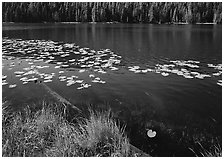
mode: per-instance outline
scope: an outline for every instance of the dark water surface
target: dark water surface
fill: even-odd
[[[108,104],[119,119],[127,124],[127,131],[133,144],[143,150],[157,156],[190,156],[194,154],[187,149],[196,141],[207,142],[216,137],[221,138],[222,108],[222,25],[160,25],[138,24],[17,24],[9,24],[3,23],[3,84],[3,99],[9,100],[15,108],[19,109],[22,105],[49,98],[47,94],[34,82],[23,83],[20,78],[26,77],[44,81],[45,76],[45,83],[51,73],[53,80],[46,83],[50,88],[74,104],[90,103],[96,105]],[[67,86],[70,80],[75,78],[84,82],[82,83],[92,85],[87,88],[80,88],[79,81]],[[156,137],[150,139],[147,135],[147,129],[154,129],[157,133]],[[58,47],[59,50],[48,50],[49,42],[53,48]],[[98,66],[91,66],[91,62],[99,62]],[[23,74],[33,69],[36,73]],[[16,88],[8,88],[11,84],[16,84]],[[67,80],[61,80],[61,76],[66,76]],[[75,45],[65,47],[65,43]],[[98,77],[101,79],[97,82],[93,80]],[[74,51],[79,52],[75,56]],[[68,54],[65,58],[62,54]],[[47,66],[43,69],[39,66]]]

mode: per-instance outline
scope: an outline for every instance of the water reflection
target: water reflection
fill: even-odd
[[[73,42],[81,46],[98,50],[104,48],[109,48],[114,51],[129,59],[138,59],[144,61],[150,60],[152,56],[171,58],[185,58],[200,59],[201,57],[205,58],[216,59],[221,58],[221,26],[215,26],[211,25],[207,26],[195,25],[182,25],[178,26],[174,25],[157,25],[141,24],[143,25],[135,24],[53,24],[49,26],[48,25],[44,27],[41,23],[38,29],[38,25],[34,30],[32,27],[21,28],[21,30],[10,30],[15,26],[7,26],[8,30],[3,32],[3,36],[31,39],[47,39],[56,41]],[[20,27],[20,24],[16,28]],[[2,29],[6,28],[6,26]]]

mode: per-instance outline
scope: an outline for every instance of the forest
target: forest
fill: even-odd
[[[165,23],[188,23],[192,24],[197,23],[222,23],[222,2],[2,2],[2,16],[3,22],[25,22],[29,23],[44,22],[111,22],[134,23],[154,23],[158,24]]]

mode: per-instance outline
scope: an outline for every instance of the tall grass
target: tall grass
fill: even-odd
[[[211,145],[209,149],[207,149],[199,142],[197,142],[197,144],[199,147],[198,153],[196,153],[192,148],[188,148],[196,155],[194,156],[201,157],[222,157],[222,147],[220,143],[219,144],[218,139],[216,142]]]
[[[220,144],[216,144],[212,146],[211,147],[209,150],[204,149],[201,153],[202,156],[205,157],[222,157],[222,149]]]
[[[112,117],[110,111],[102,112],[96,112],[89,110],[90,114],[89,118],[76,119],[77,123],[70,123],[64,118],[60,112],[48,105],[43,105],[41,110],[35,112],[28,108],[21,112],[13,113],[9,113],[5,103],[3,103],[3,119],[2,124],[3,128],[2,133],[2,152],[3,156],[10,156],[8,157],[17,156],[27,156],[31,157],[36,156],[47,156],[51,157],[55,156],[59,157],[88,156],[134,156],[131,154],[129,141],[127,137],[124,133],[124,128],[118,125]]]
[[[98,112],[91,110],[88,111],[89,113],[88,117],[82,118],[75,117],[74,122],[69,122],[64,115],[63,106],[43,103],[41,105],[42,108],[35,112],[33,108],[28,107],[22,111],[14,113],[10,110],[7,103],[3,101],[2,116],[2,151],[3,157],[14,157],[19,156],[28,157],[32,157],[36,156],[41,157],[77,157],[100,156],[116,156],[114,157],[123,156],[148,156],[131,145],[124,131],[125,127],[121,127],[113,118],[113,116],[110,110]],[[198,143],[199,147],[196,154],[193,149],[190,148],[195,155],[195,156],[214,157],[218,157],[222,156],[222,151],[221,144],[214,143],[208,150],[204,148],[201,143]]]

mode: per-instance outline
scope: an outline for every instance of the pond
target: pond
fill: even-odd
[[[9,100],[14,110],[19,109],[27,104],[49,99],[48,95],[37,83],[42,82],[73,104],[81,107],[82,103],[103,107],[109,106],[120,120],[127,124],[127,132],[132,144],[148,153],[157,156],[193,156],[192,152],[188,150],[190,143],[200,140],[216,138],[221,138],[222,122],[222,25],[162,25],[140,24],[112,24],[102,23],[92,24],[88,23],[66,24],[57,23],[53,24],[37,24],[3,23],[2,42],[2,90],[3,100]],[[154,138],[148,138],[147,133],[148,128],[158,132]]]

